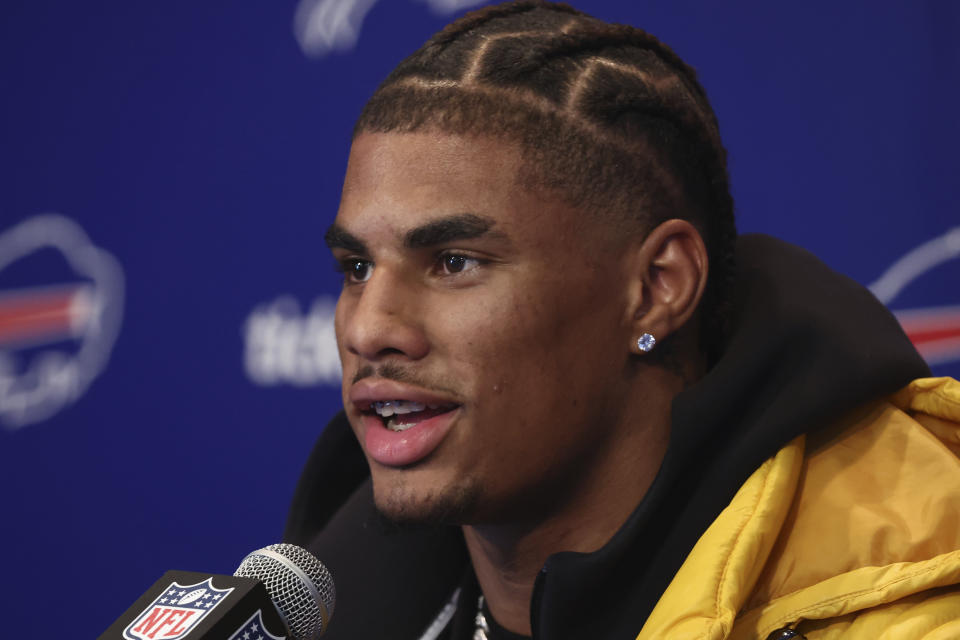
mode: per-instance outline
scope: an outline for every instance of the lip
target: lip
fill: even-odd
[[[359,415],[360,431],[359,437],[368,455],[376,462],[388,467],[401,467],[413,465],[427,457],[439,446],[451,429],[461,410],[460,404],[449,398],[419,388],[389,380],[362,380],[352,386],[349,393],[349,400]],[[369,412],[372,402],[404,400],[437,405],[458,405],[449,411],[430,417],[407,429],[397,432],[387,429],[380,417]]]
[[[366,411],[373,402],[397,400],[403,400],[419,402],[425,404],[448,405],[460,403],[455,400],[425,390],[420,388],[390,380],[378,379],[365,379],[354,383],[350,390],[348,398],[358,411]]]

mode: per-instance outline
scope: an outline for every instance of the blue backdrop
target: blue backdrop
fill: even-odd
[[[338,281],[321,237],[336,211],[353,120],[379,80],[400,60],[472,1],[454,0],[279,0],[256,2],[4,0],[0,13],[0,475],[3,493],[4,637],[29,636],[37,624],[65,623],[61,635],[95,637],[167,568],[231,572],[247,551],[279,540],[292,491],[310,446],[339,403],[337,360],[330,322]],[[809,248],[837,269],[868,285],[895,310],[938,374],[960,374],[960,228],[957,150],[960,146],[960,4],[949,0],[825,3],[596,2],[579,5],[605,19],[636,24],[661,37],[698,69],[718,113],[726,143],[741,230],[769,232]]]

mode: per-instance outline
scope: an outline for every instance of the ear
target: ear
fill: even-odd
[[[705,288],[708,274],[708,255],[702,238],[694,226],[686,220],[670,219],[655,228],[632,250],[630,272],[629,324],[634,332],[632,351],[638,354],[643,353],[635,341],[646,332],[659,341],[675,332],[692,318]]]

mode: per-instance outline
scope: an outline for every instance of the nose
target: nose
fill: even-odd
[[[338,304],[338,339],[345,350],[371,363],[394,357],[417,360],[425,356],[430,349],[424,333],[419,298],[414,286],[405,282],[401,275],[393,272],[388,268],[377,266],[369,280],[360,287],[359,293],[343,291]]]

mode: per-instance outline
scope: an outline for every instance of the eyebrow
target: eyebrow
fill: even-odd
[[[415,249],[425,248],[454,241],[472,239],[488,234],[495,224],[491,219],[471,213],[462,213],[443,217],[407,231],[404,235],[403,243],[406,248]],[[326,232],[324,238],[329,249],[341,249],[366,256],[369,252],[364,242],[334,222]]]
[[[368,254],[367,248],[364,242],[335,223],[329,227],[324,236],[325,242],[329,249],[343,249],[349,252],[364,255]]]
[[[407,232],[404,237],[404,244],[407,248],[416,249],[429,247],[454,241],[472,239],[487,234],[494,225],[493,220],[471,213],[461,213],[434,220]]]

